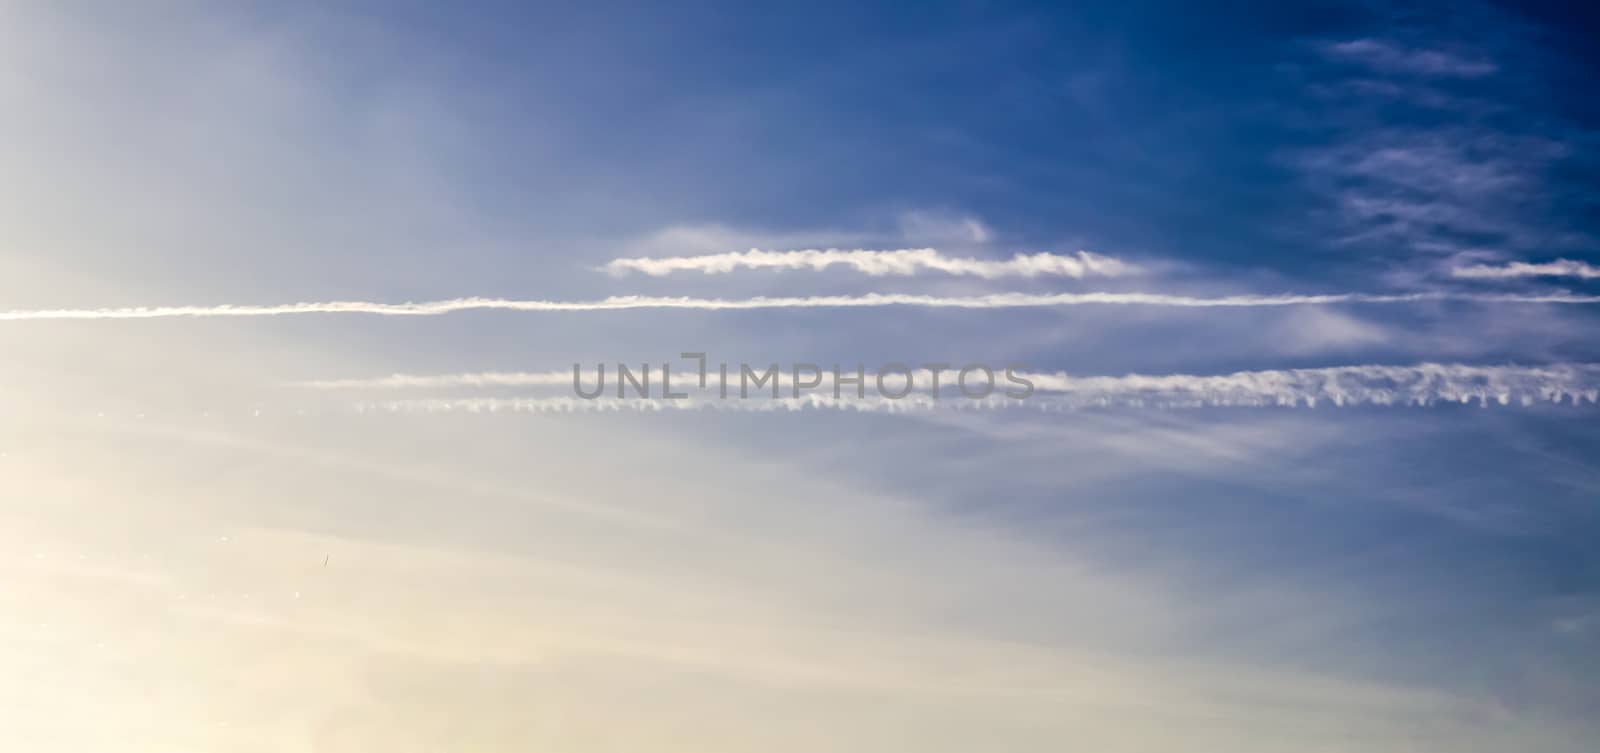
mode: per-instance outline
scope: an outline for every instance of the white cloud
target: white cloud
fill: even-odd
[[[1065,373],[1018,372],[1017,376],[1030,381],[1038,392],[1027,404],[1040,408],[1230,406],[1315,406],[1321,404],[1425,405],[1439,403],[1525,404],[1535,402],[1600,402],[1600,364],[1554,364],[1538,366],[1484,366],[1425,363],[1405,366],[1359,365],[1306,369],[1244,371],[1218,375],[1173,374],[1159,375],[1084,376]],[[833,398],[831,367],[826,367],[819,385],[794,397],[792,372],[779,371],[782,398],[719,401],[702,399],[691,376],[673,386],[691,397],[679,400],[548,397],[401,400],[361,404],[363,409],[408,411],[531,412],[639,409],[644,410],[723,408],[762,411],[837,408],[862,411],[883,411],[1016,405],[1017,401],[955,399],[949,388],[957,383],[957,370],[941,370],[938,381],[948,389],[944,401],[931,398],[932,371],[923,368],[913,372],[914,393],[901,401],[870,396],[864,399]],[[467,387],[568,387],[574,382],[571,369],[530,372],[491,372],[432,375],[394,375],[380,378],[309,381],[298,386],[319,389],[437,389]],[[580,372],[586,389],[593,388],[594,369]],[[707,393],[718,390],[714,376],[708,383]],[[1012,386],[1002,381],[999,390]]]
[[[1473,279],[1510,279],[1528,277],[1575,277],[1585,279],[1600,278],[1600,268],[1585,262],[1565,259],[1559,259],[1551,262],[1537,263],[1515,262],[1500,266],[1490,265],[1476,265],[1452,268],[1451,273],[1453,277]]]
[[[1001,293],[960,297],[873,293],[856,296],[759,297],[742,299],[642,296],[616,296],[590,301],[521,300],[482,298],[466,298],[424,302],[386,303],[363,301],[304,302],[291,304],[140,307],[88,309],[45,309],[0,311],[0,321],[59,320],[113,320],[174,318],[258,317],[306,314],[364,314],[388,316],[438,316],[462,311],[487,310],[534,312],[577,312],[651,309],[738,310],[825,308],[869,308],[897,306],[974,309],[996,309],[1095,305],[1159,306],[1190,308],[1232,308],[1340,304],[1396,304],[1432,301],[1495,303],[1600,304],[1600,296],[1565,294],[1526,295],[1429,292],[1398,294],[1339,293],[1258,295],[1250,294],[1208,297],[1154,293],[1088,292],[1039,294]]]
[[[806,232],[778,232],[734,227],[718,223],[682,224],[665,227],[624,243],[626,253],[636,256],[694,256],[718,254],[733,248],[778,247],[805,247],[840,243],[867,244],[884,240],[868,233],[833,230],[821,230]]]
[[[673,224],[623,242],[626,255],[640,257],[708,256],[722,254],[731,249],[783,248],[798,249],[848,246],[858,248],[906,248],[935,247],[965,249],[981,247],[989,243],[996,235],[983,221],[970,215],[928,210],[914,210],[901,213],[892,218],[892,229],[876,226],[851,228],[777,229],[739,226],[720,223]]]
[[[1089,276],[1115,277],[1140,273],[1139,267],[1115,258],[1083,251],[1070,255],[1046,253],[1018,254],[1005,261],[973,258],[951,257],[934,248],[883,250],[814,249],[775,251],[753,248],[744,252],[732,252],[698,256],[659,258],[624,258],[612,260],[604,268],[615,276],[637,271],[652,276],[664,276],[675,272],[726,273],[739,269],[821,270],[836,266],[846,267],[871,276],[908,276],[927,271],[986,278],[1056,276],[1079,278]]]
[[[1559,364],[1534,367],[1506,366],[1480,366],[1426,363],[1412,366],[1359,365],[1312,369],[1249,371],[1213,376],[1180,374],[1159,376],[1079,377],[1063,374],[1035,376],[1039,389],[1072,395],[1086,401],[1116,403],[1137,400],[1158,404],[1254,405],[1378,404],[1385,405],[1422,405],[1440,402],[1521,403],[1536,401],[1600,401],[1600,364]]]

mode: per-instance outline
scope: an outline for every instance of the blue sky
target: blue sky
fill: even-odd
[[[0,606],[0,704],[21,712],[0,741],[28,750],[884,750],[1579,751],[1592,744],[1600,695],[1600,428],[1600,208],[1593,10],[1566,4],[1226,4],[825,3],[791,6],[720,3],[161,3],[123,7],[17,2],[0,10],[0,380],[0,548],[14,558]],[[726,401],[684,411],[664,400],[582,404],[561,380],[574,363],[689,364],[686,350],[733,364],[1023,364],[1042,386],[1037,398],[1007,405]]]

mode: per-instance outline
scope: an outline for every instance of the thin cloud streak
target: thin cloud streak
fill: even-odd
[[[1584,262],[1565,259],[1558,259],[1550,262],[1538,263],[1515,262],[1500,266],[1490,265],[1478,265],[1452,268],[1451,273],[1454,277],[1472,279],[1511,279],[1529,277],[1575,277],[1583,279],[1593,279],[1600,278],[1600,268]]]
[[[898,306],[938,308],[993,309],[1054,307],[1084,305],[1128,305],[1197,308],[1225,308],[1341,304],[1393,304],[1435,301],[1547,304],[1600,304],[1600,296],[1564,294],[1527,295],[1435,292],[1396,294],[1367,294],[1363,293],[1248,295],[1206,297],[1152,293],[1089,292],[1044,294],[1002,293],[960,297],[875,293],[857,296],[766,297],[741,299],[635,296],[616,296],[594,301],[513,300],[475,297],[426,302],[388,303],[358,301],[314,302],[272,305],[236,305],[13,310],[0,312],[0,321],[157,319],[173,318],[258,317],[310,314],[365,314],[385,316],[438,316],[462,311],[491,310],[531,312],[578,312],[653,309],[731,310],[830,308],[868,308]]]
[[[1600,364],[1566,363],[1537,366],[1440,364],[1426,363],[1406,366],[1358,365],[1305,369],[1243,371],[1219,375],[1170,374],[1166,375],[1078,376],[1064,373],[1017,372],[1044,396],[1036,405],[1044,408],[1133,406],[1158,407],[1212,406],[1425,405],[1440,403],[1520,404],[1600,402]],[[830,407],[863,411],[1016,405],[1019,401],[994,398],[971,400],[949,392],[960,385],[958,370],[940,370],[937,381],[948,390],[941,400],[923,392],[903,399],[833,397],[831,372],[823,370],[819,385],[806,387],[823,393],[792,395],[793,375],[783,372],[778,380],[790,397],[708,401],[691,397],[678,400],[546,398],[409,400],[370,404],[408,406],[410,410],[440,409],[534,411],[705,408],[772,410]],[[395,375],[377,378],[301,382],[297,386],[318,389],[436,389],[460,387],[570,387],[575,376],[569,369],[533,372],[490,372],[435,375]],[[914,370],[912,381],[925,387],[934,383],[930,369]],[[594,381],[590,371],[583,372],[584,384]],[[687,393],[696,389],[691,383],[678,386]]]
[[[1092,401],[1150,400],[1159,404],[1250,405],[1314,406],[1320,404],[1427,405],[1442,402],[1512,403],[1600,401],[1600,364],[1556,364],[1533,367],[1425,363],[1411,366],[1358,365],[1309,369],[1245,371],[1213,376],[1180,374],[1160,376],[1076,377],[1063,373],[1030,375],[1039,391],[1063,393]]]
[[[1495,73],[1500,69],[1492,60],[1467,58],[1441,50],[1407,48],[1385,40],[1365,38],[1331,44],[1324,47],[1324,51],[1329,57],[1360,63],[1380,72],[1413,74],[1434,77],[1479,78]]]
[[[479,387],[561,386],[571,384],[573,376],[570,370],[553,370],[541,372],[486,372],[432,375],[394,374],[386,377],[325,380],[314,380],[295,383],[291,386],[322,390],[345,389],[389,389]]]
[[[605,271],[617,276],[638,272],[651,276],[664,276],[677,272],[697,272],[705,274],[725,274],[740,269],[807,270],[818,271],[840,265],[870,276],[910,276],[927,271],[984,278],[1058,276],[1077,278],[1089,276],[1116,277],[1142,273],[1139,267],[1112,257],[1082,251],[1069,255],[1047,253],[1017,254],[1005,261],[947,256],[935,248],[892,250],[867,250],[815,249],[776,251],[753,249],[748,251],[696,256],[652,258],[648,257],[615,259],[604,266]]]

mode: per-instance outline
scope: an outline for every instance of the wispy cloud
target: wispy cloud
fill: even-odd
[[[967,250],[987,246],[998,234],[979,218],[970,214],[939,210],[922,209],[903,212],[887,220],[889,228],[879,222],[860,227],[822,227],[782,230],[715,223],[670,225],[623,242],[623,255],[634,257],[672,257],[722,254],[731,249],[798,249],[832,247],[869,248],[921,248],[930,247]]]
[[[1303,68],[1321,101],[1304,114],[1328,143],[1302,152],[1299,164],[1312,188],[1326,200],[1339,245],[1389,262],[1392,282],[1415,285],[1466,264],[1501,262],[1535,253],[1553,254],[1593,246],[1588,230],[1567,207],[1580,205],[1587,192],[1581,180],[1586,128],[1565,116],[1551,89],[1537,85],[1543,71],[1568,64],[1558,48],[1539,42],[1515,15],[1495,6],[1467,3],[1460,10],[1475,21],[1462,25],[1447,19],[1407,22],[1394,32],[1314,45],[1317,61]]]
[[[1381,345],[1392,341],[1394,334],[1387,328],[1332,308],[1322,307],[1307,307],[1298,309],[1282,317],[1268,330],[1271,344],[1286,353],[1301,355]]]
[[[1491,60],[1475,57],[1467,57],[1440,50],[1408,48],[1386,40],[1364,38],[1326,45],[1323,49],[1329,57],[1356,62],[1385,73],[1403,73],[1427,76],[1474,78],[1490,75],[1498,71],[1498,66]]]
[[[1385,405],[1425,405],[1439,402],[1528,403],[1535,401],[1600,400],[1600,364],[1561,364],[1531,367],[1423,363],[1411,366],[1360,365],[1310,369],[1246,371],[1214,376],[1180,374],[1160,376],[1076,377],[1062,373],[1034,375],[1035,384],[1041,390],[1077,396],[1092,401],[1152,401],[1159,404],[1252,405],[1380,404]]]
[[[552,370],[537,372],[483,372],[431,375],[393,374],[385,377],[303,381],[292,385],[314,389],[396,389],[419,388],[496,387],[563,386],[572,384],[573,373],[569,370]]]
[[[1588,279],[1600,278],[1600,268],[1585,262],[1565,259],[1558,259],[1550,262],[1538,263],[1515,262],[1502,265],[1476,265],[1452,268],[1451,273],[1453,277],[1473,279],[1507,279],[1529,277],[1573,277]]]
[[[871,276],[908,276],[928,271],[985,278],[1056,276],[1079,278],[1090,276],[1117,277],[1141,272],[1137,266],[1112,257],[1082,251],[1069,255],[1047,253],[1017,254],[1008,260],[951,257],[934,248],[874,250],[811,249],[778,251],[753,249],[747,251],[695,256],[656,258],[645,257],[615,259],[604,266],[613,276],[637,272],[652,276],[662,276],[678,272],[697,272],[705,274],[722,274],[740,269],[821,270],[836,266],[846,267]]]
[[[1520,248],[1569,242],[1526,209],[1547,187],[1543,178],[1548,168],[1567,154],[1567,148],[1553,139],[1464,126],[1429,129],[1385,127],[1367,131],[1343,144],[1314,151],[1299,165],[1330,197],[1348,231],[1341,240],[1345,243],[1399,244],[1410,251],[1429,257],[1464,255],[1463,239],[1476,239],[1499,247]]]
[[[115,320],[177,318],[258,317],[314,314],[364,314],[386,316],[435,316],[470,310],[493,310],[531,312],[578,312],[657,309],[724,310],[909,307],[980,309],[1036,308],[1088,305],[1113,305],[1197,308],[1236,308],[1339,304],[1398,304],[1431,301],[1528,304],[1600,304],[1598,295],[1460,293],[1432,291],[1400,294],[1339,293],[1317,294],[1234,295],[1211,297],[1154,293],[1106,292],[1031,294],[1013,292],[951,297],[913,294],[868,294],[856,296],[763,297],[732,299],[683,297],[615,296],[593,301],[517,300],[474,297],[425,302],[389,303],[358,301],[309,302],[273,305],[233,305],[103,308],[97,309],[44,309],[0,311],[0,321],[79,320]]]
[[[1536,366],[1443,364],[1425,363],[1414,365],[1356,365],[1308,369],[1242,371],[1217,375],[1176,374],[1156,375],[1084,376],[1058,372],[1018,372],[1016,376],[1031,383],[1040,397],[1025,404],[1040,408],[1137,407],[1376,405],[1427,405],[1439,403],[1528,404],[1535,402],[1600,402],[1600,364],[1565,363]],[[989,407],[1018,403],[1006,400],[935,399],[930,392],[896,400],[873,397],[832,397],[831,372],[824,371],[814,393],[793,393],[791,374],[779,375],[787,396],[720,401],[696,399],[692,380],[678,387],[691,395],[680,400],[550,397],[399,400],[361,405],[380,410],[555,411],[637,409],[641,410],[723,408],[767,411],[831,408],[865,411]],[[568,387],[575,376],[569,369],[529,372],[492,372],[431,375],[393,375],[379,378],[309,381],[298,386],[320,389],[374,389],[484,387]],[[958,384],[958,371],[942,369],[937,382],[947,386]],[[932,385],[933,371],[925,369],[913,371],[912,382]]]
[[[980,244],[989,242],[995,233],[981,219],[974,216],[934,210],[913,210],[901,214],[897,220],[902,237],[909,240],[924,239],[935,239]]]

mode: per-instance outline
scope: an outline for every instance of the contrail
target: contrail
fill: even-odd
[[[829,409],[858,412],[898,412],[925,411],[938,407],[938,402],[926,396],[910,396],[896,400],[878,397],[834,399],[829,395],[806,395],[799,398],[773,398],[725,401],[704,399],[610,398],[584,399],[573,397],[559,397],[408,399],[354,403],[354,410],[363,413],[561,413],[637,411],[650,412],[690,410],[756,412],[790,412],[811,409]],[[990,400],[986,407],[1001,408],[1003,404]]]
[[[1600,403],[1600,364],[1568,363],[1537,366],[1438,364],[1399,365],[1358,365],[1305,369],[1243,371],[1217,375],[1173,374],[1162,375],[1076,376],[1065,373],[1019,372],[1015,375],[1030,382],[1039,396],[1022,401],[1057,407],[1138,406],[1207,406],[1426,405],[1438,403],[1529,404],[1536,402]],[[924,369],[911,372],[918,393],[897,401],[878,398],[833,397],[831,370],[823,369],[820,383],[795,393],[792,373],[779,373],[784,397],[713,401],[699,397],[717,391],[715,384],[698,391],[692,380],[674,387],[691,395],[685,400],[637,399],[521,398],[507,402],[495,399],[447,399],[395,401],[373,405],[435,406],[439,409],[492,410],[589,410],[619,408],[645,409],[753,406],[763,410],[809,407],[844,407],[859,410],[928,407],[941,403],[957,408],[974,404],[954,391],[960,377],[957,370],[942,370],[937,377],[946,390],[940,401],[932,398],[933,372]],[[298,386],[320,389],[442,389],[468,387],[572,387],[574,375],[570,369],[532,372],[493,372],[429,375],[396,375],[376,378],[301,382]],[[581,375],[588,390],[594,379],[592,368]],[[1002,404],[1009,401],[975,401]]]
[[[1326,294],[1238,295],[1211,297],[1130,292],[1091,292],[1046,294],[1002,293],[960,297],[877,293],[855,296],[767,297],[732,299],[677,297],[617,296],[591,301],[516,300],[473,297],[429,302],[387,303],[350,301],[257,305],[178,306],[77,309],[41,309],[0,311],[0,321],[75,320],[117,320],[174,318],[261,317],[313,314],[364,314],[384,316],[435,316],[470,310],[495,310],[533,312],[582,312],[650,309],[726,310],[830,308],[913,307],[979,309],[1056,307],[1086,305],[1125,305],[1196,308],[1261,307],[1340,304],[1391,304],[1433,301],[1544,304],[1600,304],[1600,296],[1561,293],[1528,295],[1434,292],[1395,294],[1336,293]]]
[[[1423,363],[1405,366],[1361,365],[1305,369],[1246,371],[1210,376],[1184,374],[1099,377],[1072,376],[1064,373],[1027,375],[1041,392],[1060,393],[1087,404],[1148,401],[1158,404],[1252,405],[1302,405],[1333,404],[1426,405],[1440,402],[1519,403],[1600,401],[1600,364],[1555,364],[1531,367]]]
[[[1069,255],[1047,253],[1017,254],[1008,260],[950,257],[933,248],[872,250],[811,249],[778,251],[754,249],[748,251],[684,257],[642,258],[619,258],[606,264],[604,269],[614,275],[638,272],[653,276],[663,276],[677,272],[697,272],[705,274],[725,274],[739,269],[820,270],[841,265],[870,276],[909,276],[928,271],[985,278],[1056,276],[1079,278],[1090,276],[1116,277],[1142,272],[1137,266],[1112,257],[1082,251]]]
[[[573,378],[572,370],[553,370],[541,372],[484,372],[432,375],[393,374],[385,377],[324,380],[314,380],[295,383],[290,386],[324,390],[345,389],[395,389],[418,388],[491,387],[535,386],[571,386]]]
[[[1527,277],[1576,277],[1582,279],[1600,279],[1600,267],[1583,262],[1565,259],[1558,259],[1550,262],[1538,263],[1515,262],[1501,266],[1479,265],[1453,268],[1451,272],[1454,277],[1473,279],[1511,279]]]

